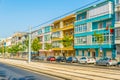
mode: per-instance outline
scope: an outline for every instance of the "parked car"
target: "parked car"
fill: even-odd
[[[40,56],[38,59],[38,60],[43,61],[45,60],[45,56]]]
[[[58,56],[56,59],[56,62],[66,62],[66,57],[62,56]]]
[[[68,57],[66,61],[68,63],[77,63],[78,61],[79,60],[75,57]]]
[[[118,61],[117,66],[120,67],[120,62],[119,63]]]
[[[80,64],[81,63],[86,63],[84,64],[91,63],[96,63],[96,60],[94,58],[90,57],[83,57],[78,60]]]
[[[48,58],[47,56],[47,61],[55,61],[57,59],[53,56],[49,56]]]
[[[117,65],[117,60],[116,59],[106,58],[102,58],[96,61],[96,65],[104,65],[108,66]]]
[[[36,56],[32,56],[31,59],[31,60],[35,60],[36,58]]]

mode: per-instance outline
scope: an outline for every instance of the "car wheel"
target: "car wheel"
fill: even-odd
[[[85,64],[87,64],[87,61],[85,61]]]
[[[110,66],[108,62],[106,65],[106,66]]]
[[[118,64],[118,67],[120,67],[120,64]]]

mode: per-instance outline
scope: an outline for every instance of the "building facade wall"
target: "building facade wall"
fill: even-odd
[[[112,33],[110,33],[110,30],[106,30],[107,25],[109,28],[110,26],[114,27],[114,6],[113,8],[114,4],[114,1],[107,1],[100,3],[93,7],[88,8],[86,11],[84,10],[78,11],[76,14],[77,20],[75,23],[74,40],[74,47],[76,50],[76,56],[82,57],[83,56],[90,56],[95,58],[102,57],[100,56],[107,57],[105,56],[115,58],[116,56],[116,51],[114,41],[115,41],[114,34],[115,36],[114,32]],[[95,37],[94,36],[95,31],[98,34],[102,34],[102,35],[104,38],[104,40],[102,44],[98,44],[98,42],[97,42]],[[102,53],[98,50],[102,47]],[[83,12],[81,11],[85,11]]]

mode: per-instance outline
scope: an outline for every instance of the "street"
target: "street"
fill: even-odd
[[[32,62],[28,64],[26,61],[15,60],[9,59],[0,59],[0,62],[3,62],[3,60],[5,64],[7,64],[18,67],[32,71],[39,73],[41,73],[46,74],[51,76],[55,76],[62,79],[67,80],[120,80],[119,74],[120,76],[120,70],[116,70],[111,68],[98,68],[86,66],[87,67],[83,66],[78,66],[68,65],[54,64],[48,63]],[[16,70],[15,70],[18,75],[20,74],[18,73],[23,74],[28,74],[25,72],[22,73],[20,70],[20,72]],[[46,78],[47,79],[41,79],[44,80],[50,80]],[[14,70],[14,68],[13,68],[9,70]],[[39,80],[43,77],[38,77],[40,78]],[[57,78],[56,80],[58,80]]]
[[[37,74],[24,70],[21,69],[16,67],[11,66],[1,63],[0,64],[0,80],[2,80],[5,76],[5,78],[5,80],[9,80],[10,78],[10,80],[26,80],[27,77],[28,78],[29,76],[30,80],[56,80],[56,78],[51,78],[53,77],[43,75],[41,74]],[[9,79],[6,79],[7,78],[9,78]],[[33,78],[34,78],[35,79],[33,79]],[[25,78],[25,77],[26,77],[26,78]]]

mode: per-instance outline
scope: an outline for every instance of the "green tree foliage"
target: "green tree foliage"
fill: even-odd
[[[0,47],[0,53],[2,53],[2,47]]]
[[[24,51],[25,50],[25,46],[20,43],[19,43],[15,45],[11,45],[13,46],[7,48],[6,50],[8,53],[15,54],[21,51]]]
[[[24,42],[25,47],[28,48],[29,44],[29,38],[27,38]]]
[[[45,48],[46,50],[50,50],[52,47],[53,46],[49,43],[45,43]]]
[[[95,32],[94,31],[94,35],[96,39],[98,44],[101,45],[104,41],[104,36],[102,34],[98,34]]]
[[[40,48],[41,50],[42,46],[39,42],[38,38],[35,38],[32,43],[32,47],[31,45],[33,51],[37,52],[37,50],[38,52]]]
[[[62,42],[64,46],[64,47],[68,47],[72,46],[73,40],[73,38],[69,36],[64,36],[63,40],[62,38]]]
[[[25,51],[26,47],[24,44],[20,43],[18,44],[19,50],[20,51]]]

